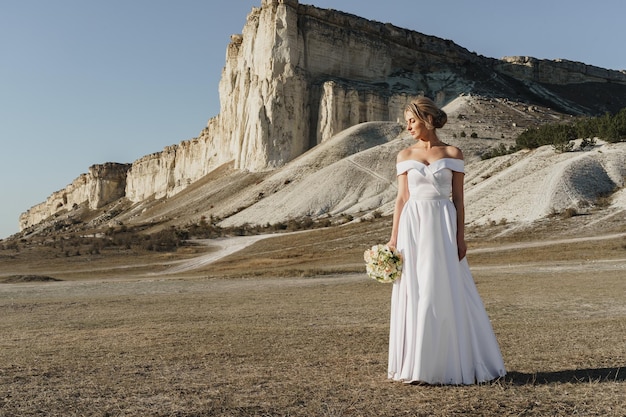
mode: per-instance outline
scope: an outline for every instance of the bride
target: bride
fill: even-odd
[[[436,129],[443,127],[448,116],[428,98],[420,97],[406,108],[405,117],[408,130],[417,143],[399,152],[397,159],[398,194],[396,198],[391,235],[388,245],[399,250],[404,259],[402,276],[393,284],[391,306],[389,346],[388,377],[394,380],[435,384],[470,384],[488,381],[504,376],[506,372],[500,350],[489,319],[475,285],[465,256],[467,249],[464,236],[464,207],[463,194],[464,164],[462,152],[457,148],[443,143],[437,136]]]

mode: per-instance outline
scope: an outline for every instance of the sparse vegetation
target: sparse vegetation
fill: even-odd
[[[259,225],[246,224],[225,228],[218,225],[220,219],[212,217],[207,218],[203,216],[197,221],[184,226],[165,228],[148,234],[145,229],[156,226],[154,224],[130,226],[122,224],[117,227],[110,227],[103,233],[95,233],[80,235],[73,232],[55,232],[43,233],[38,237],[30,239],[11,239],[3,241],[0,247],[6,252],[12,251],[18,255],[21,246],[41,246],[50,249],[45,256],[70,258],[79,257],[106,256],[113,252],[126,251],[133,252],[174,252],[185,247],[194,246],[193,239],[213,239],[231,236],[246,236],[318,229],[348,222],[352,220],[352,216],[344,215],[334,220],[329,216],[322,219],[314,220],[309,216],[273,224]],[[374,218],[382,217],[379,212]]]
[[[574,208],[566,208],[561,215],[565,219],[573,217],[578,215],[578,211]]]
[[[602,116],[593,118],[581,118],[572,123],[548,124],[522,132],[516,139],[516,144],[508,147],[502,143],[495,147],[489,149],[480,156],[483,160],[516,152],[522,148],[532,149],[546,145],[552,145],[555,151],[559,153],[574,151],[573,141],[578,138],[582,138],[579,149],[584,151],[596,145],[596,138],[600,138],[609,142],[617,142],[626,141],[626,109],[623,109],[615,115],[606,114]]]
[[[516,140],[517,147],[533,149],[545,145],[553,145],[557,152],[567,152],[573,149],[572,141],[578,138],[586,138],[580,148],[588,147],[594,143],[596,137],[612,143],[626,141],[626,108],[613,115],[607,113],[602,116],[590,118],[581,118],[569,124],[549,124],[543,125],[537,128],[527,130],[519,135]]]
[[[508,147],[503,143],[501,143],[496,147],[490,148],[485,152],[481,155],[481,159],[484,160],[500,156],[511,154],[518,151],[520,149],[516,145],[512,145]]]
[[[247,223],[237,226],[224,228],[218,225],[220,219],[211,217],[209,221],[204,217],[197,223],[193,223],[179,229],[186,235],[185,239],[192,238],[214,238],[230,236],[246,236],[273,233],[287,231],[287,232],[328,227],[333,225],[332,219],[328,217],[321,219],[315,220],[310,216],[305,216],[298,219],[290,219],[286,221],[262,225],[252,225]]]
[[[580,146],[580,150],[584,150],[583,151],[590,148],[593,148],[596,144],[597,143],[596,138],[583,138],[581,141]]]

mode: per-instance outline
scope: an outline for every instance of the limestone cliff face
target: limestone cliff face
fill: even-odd
[[[607,83],[612,82],[622,84],[626,84],[626,71],[614,71],[578,62],[563,60],[542,60],[531,57],[519,56],[503,57],[495,66],[500,71],[508,74],[518,79],[538,82],[543,84],[562,85],[588,83]]]
[[[126,195],[131,201],[135,202],[148,199],[149,197],[160,198],[165,196],[168,189],[173,188],[175,181],[173,174],[175,166],[177,145],[168,147],[161,152],[145,156],[134,162],[128,174],[128,178],[126,188]]]
[[[238,170],[263,171],[280,167],[341,131],[362,122],[402,120],[404,107],[415,96],[426,94],[443,106],[462,93],[467,93],[525,101],[536,101],[575,113],[602,112],[608,109],[576,104],[582,94],[567,94],[563,86],[572,84],[592,86],[591,91],[597,91],[596,85],[609,84],[615,92],[611,102],[617,108],[626,106],[626,74],[566,61],[549,61],[516,57],[497,60],[476,55],[450,41],[332,10],[325,10],[301,4],[296,0],[262,0],[261,7],[251,10],[241,35],[233,35],[226,51],[226,60],[219,86],[220,114],[210,120],[197,138],[167,147],[161,152],[143,157],[133,163],[125,177],[106,184],[91,173],[82,175],[65,189],[50,196],[46,202],[34,207],[21,216],[22,229],[73,205],[87,203],[93,209],[112,199],[124,196],[135,203],[148,199],[173,196],[223,164],[230,163]],[[597,100],[601,107],[608,100]]]
[[[106,163],[104,164],[91,166],[88,173],[81,175],[65,188],[52,194],[46,201],[33,207],[21,215],[19,221],[22,230],[46,219],[56,213],[71,210],[83,204],[87,204],[88,208],[94,210],[102,207],[123,197],[126,184],[127,171],[131,168],[129,164]]]
[[[129,170],[124,193],[131,202],[138,202],[151,198],[162,198],[174,195],[216,168],[225,161],[233,160],[232,153],[225,150],[223,144],[228,143],[219,141],[220,135],[217,127],[218,119],[217,117],[210,120],[207,126],[197,138],[166,147],[163,151],[145,156],[135,161]]]
[[[419,94],[432,93],[443,103],[469,87],[467,81],[454,75],[449,68],[463,63],[478,60],[476,56],[451,42],[363,19],[355,16],[299,4],[296,0],[263,0],[262,7],[251,10],[241,35],[233,35],[226,51],[226,63],[219,86],[220,98],[220,115],[211,120],[198,138],[168,147],[159,153],[144,157],[134,162],[128,176],[126,196],[135,203],[150,197],[160,198],[174,195],[221,164],[233,161],[236,169],[260,171],[279,167],[341,131],[362,122],[399,120],[408,101]]]
[[[228,48],[226,63],[219,86],[220,98],[220,132],[227,142],[222,145],[230,152],[224,156],[234,159],[236,168],[256,171],[280,166],[301,154],[310,147],[308,138],[310,125],[308,97],[309,91],[307,75],[304,66],[305,56],[300,48],[302,35],[298,29],[297,1],[264,1],[262,8],[253,10],[248,17],[242,36],[234,36]]]
[[[221,107],[220,116],[220,135],[228,140],[221,147],[229,150],[237,168],[255,171],[278,167],[346,128],[365,121],[387,121],[402,118],[402,110],[410,99],[422,93],[434,94],[441,103],[451,99],[468,88],[468,82],[455,75],[451,68],[480,60],[475,55],[449,41],[366,20],[349,14],[302,5],[292,0],[264,0],[262,7],[251,12],[241,36],[233,36],[228,48],[226,65],[220,84]]]

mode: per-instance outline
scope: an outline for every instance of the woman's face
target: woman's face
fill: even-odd
[[[426,127],[425,123],[418,118],[410,111],[405,111],[405,120],[407,124],[407,131],[411,134],[414,139],[419,139],[425,133]]]

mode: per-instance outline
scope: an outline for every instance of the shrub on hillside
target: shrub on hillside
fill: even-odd
[[[183,245],[184,240],[188,239],[188,234],[184,231],[171,227],[171,228],[162,230],[149,236],[144,242],[144,248],[152,251],[163,252],[172,251]]]
[[[509,146],[508,148],[505,144],[501,143],[496,147],[490,148],[485,152],[481,155],[481,159],[484,160],[496,157],[510,154],[515,152],[520,149],[515,145]]]
[[[557,152],[563,152],[573,150],[572,140],[579,138],[586,138],[585,146],[589,145],[593,139],[588,139],[597,137],[611,143],[626,141],[626,107],[614,115],[607,113],[601,116],[590,118],[581,118],[571,124],[552,124],[544,125],[534,129],[530,129],[523,132],[517,137],[516,141],[517,147],[532,149],[545,145],[553,145]]]

